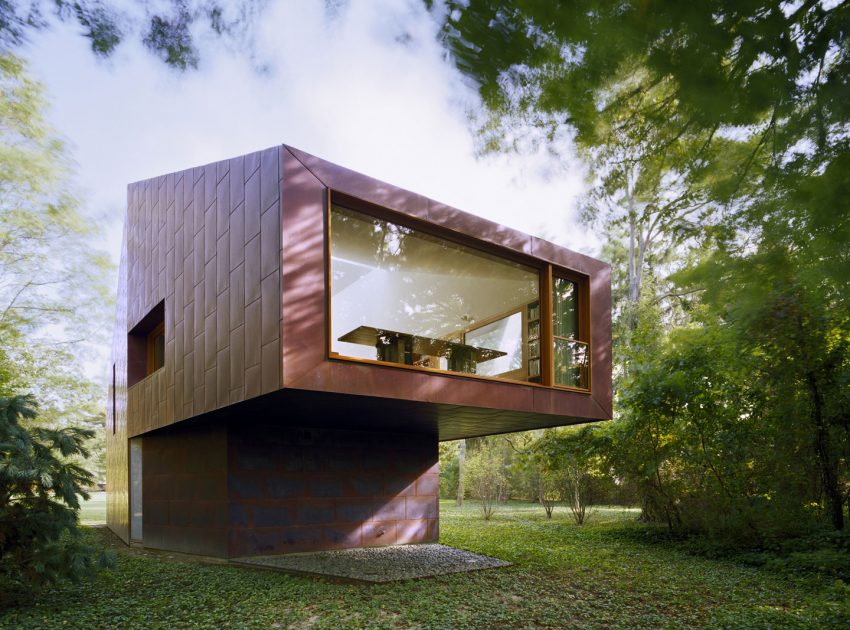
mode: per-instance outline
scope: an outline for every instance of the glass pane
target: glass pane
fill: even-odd
[[[586,344],[575,339],[578,335],[578,297],[576,284],[563,278],[553,277],[553,285],[552,306],[553,310],[554,376],[554,384],[583,388],[587,388],[587,370],[588,360]]]
[[[153,370],[155,371],[163,367],[164,367],[164,345],[165,341],[164,337],[164,333],[160,333],[153,339]]]
[[[521,370],[523,366],[522,353],[522,314],[518,312],[467,332],[465,336],[465,342],[469,345],[481,348],[499,348],[506,351],[505,355],[481,362],[477,365],[476,373],[481,375],[494,376],[501,376],[511,372]]]
[[[143,526],[142,465],[142,441],[139,439],[134,439],[130,441],[130,508],[131,512],[130,531],[130,538],[133,540],[143,540]]]
[[[529,377],[521,355],[527,339],[522,313],[539,298],[539,276],[535,269],[415,230],[333,205],[331,216],[331,351],[343,356],[523,380]]]
[[[587,346],[582,342],[555,337],[554,342],[554,380],[555,384],[583,388],[587,388]]]
[[[575,283],[562,278],[553,277],[553,333],[555,337],[576,338],[578,333],[578,322],[577,293]]]

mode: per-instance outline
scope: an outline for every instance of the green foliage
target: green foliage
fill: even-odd
[[[643,123],[652,137],[664,137],[663,127],[682,134],[734,126],[748,135],[763,136],[769,150],[782,153],[803,137],[811,138],[818,147],[847,120],[848,67],[850,58],[845,35],[850,12],[846,3],[805,2],[794,5],[723,0],[708,3],[654,2],[651,8],[639,3],[615,4],[593,0],[574,0],[560,4],[490,0],[448,1],[443,16],[445,41],[459,69],[477,83],[486,106],[503,122],[522,114],[541,125],[570,123],[580,145],[596,146],[613,110],[624,113],[623,121]],[[639,117],[626,117],[625,112],[639,112]]]
[[[197,68],[200,60],[197,40],[212,36],[222,38],[230,45],[248,48],[252,45],[253,28],[259,15],[265,7],[267,0],[244,0],[232,6],[215,0],[173,0],[156,4],[142,3],[132,8],[124,8],[97,0],[26,0],[22,2],[0,2],[0,49],[7,52],[21,47],[27,40],[30,32],[48,27],[50,23],[46,16],[51,15],[60,21],[76,23],[84,37],[88,39],[93,53],[99,57],[109,57],[128,36],[139,36],[143,45],[170,67],[180,71]]]
[[[484,438],[478,441],[477,448],[467,455],[464,472],[467,491],[480,501],[481,510],[486,521],[492,517],[495,510],[497,502],[505,496],[507,483],[506,465],[504,461],[505,447],[495,438]]]
[[[439,488],[440,498],[447,499],[457,497],[459,475],[458,442],[443,442],[439,443],[439,471],[440,469]]]
[[[691,541],[656,535],[657,528],[634,523],[635,512],[599,507],[595,519],[577,528],[565,514],[556,512],[550,521],[537,504],[507,503],[489,522],[481,519],[478,505],[455,508],[453,500],[441,502],[441,542],[512,561],[512,567],[389,584],[342,584],[273,572],[204,563],[191,558],[127,548],[104,529],[88,530],[87,541],[117,550],[117,570],[99,573],[92,580],[57,585],[48,597],[33,597],[30,601],[0,611],[0,626],[20,628],[69,627],[76,628],[119,627],[208,628],[213,627],[412,628],[560,628],[565,627],[650,628],[831,628],[847,626],[847,585],[829,574],[746,563],[731,557],[714,558],[691,551]]]
[[[44,121],[42,87],[28,77],[25,62],[11,55],[0,55],[0,244],[0,395],[33,391],[41,406],[41,421],[53,426],[103,426],[103,384],[85,376],[85,361],[99,355],[97,349],[107,342],[113,299],[106,280],[113,269],[106,256],[90,244],[98,232],[93,222],[82,216],[68,186],[71,170],[61,142],[57,140]]]
[[[81,538],[78,526],[79,497],[88,498],[83,488],[91,483],[93,477],[83,468],[69,460],[76,455],[84,457],[88,455],[84,444],[94,433],[78,428],[50,429],[35,424],[36,410],[34,400],[29,396],[0,397],[0,586],[4,597],[12,598],[38,584],[55,582],[64,578],[77,579],[91,572],[95,550]]]
[[[539,501],[545,511],[547,518],[551,519],[557,502],[562,496],[560,480],[558,475],[554,472],[550,470],[544,470],[538,473],[538,493]]]
[[[585,426],[545,430],[528,448],[523,458],[539,472],[541,485],[540,500],[550,518],[555,499],[566,503],[576,524],[581,526],[590,516],[590,508],[604,496],[607,472],[598,447],[599,433],[596,427]]]
[[[564,137],[573,137],[581,155],[591,161],[596,179],[584,213],[601,224],[609,243],[606,253],[614,265],[617,418],[605,434],[601,449],[618,482],[640,494],[644,518],[751,544],[807,533],[824,521],[841,530],[850,493],[850,322],[847,287],[850,282],[850,143],[846,140],[850,114],[850,47],[847,39],[850,3],[744,3],[728,0],[706,3],[609,3],[585,0],[560,3],[474,1],[448,2],[442,15],[445,42],[459,68],[477,83],[488,114],[480,129],[484,148],[513,151],[535,141],[559,150]]]

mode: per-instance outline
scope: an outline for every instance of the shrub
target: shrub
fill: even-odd
[[[501,451],[492,441],[482,441],[477,450],[467,457],[464,473],[467,486],[472,494],[481,501],[481,507],[485,520],[489,520],[494,512],[495,504],[501,497],[504,491],[506,480]]]
[[[547,518],[551,519],[556,503],[562,494],[559,488],[559,480],[556,474],[548,470],[544,470],[538,474],[538,499],[545,511]]]
[[[94,549],[82,541],[78,525],[79,497],[89,498],[83,489],[93,482],[90,472],[70,460],[76,456],[88,457],[84,443],[93,436],[93,431],[76,428],[49,429],[32,424],[37,414],[35,400],[30,395],[0,397],[0,599],[16,597],[33,586],[68,578],[76,580],[94,568]]]

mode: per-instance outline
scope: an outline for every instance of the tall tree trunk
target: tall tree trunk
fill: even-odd
[[[811,397],[812,407],[811,415],[816,433],[816,450],[819,462],[827,512],[834,528],[841,531],[844,527],[843,500],[839,486],[837,467],[835,460],[832,456],[828,431],[822,413],[822,398],[815,375],[812,371],[808,371],[806,377]]]
[[[466,451],[466,441],[464,438],[460,443],[459,453],[458,484],[456,503],[458,507],[462,507],[465,492],[464,475],[464,471]]]
[[[639,301],[640,293],[640,276],[638,248],[635,243],[640,240],[637,230],[635,213],[630,210],[629,217],[629,237],[628,260],[628,280],[629,284],[628,299],[631,306],[635,305]],[[629,205],[633,207],[633,202],[630,198]]]

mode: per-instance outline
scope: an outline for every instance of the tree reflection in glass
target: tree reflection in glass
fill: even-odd
[[[539,275],[536,269],[416,230],[334,205],[331,211],[331,351],[345,357],[377,360],[520,380],[527,380],[527,327],[525,317],[527,305],[538,300]]]
[[[577,287],[574,283],[564,278],[554,277],[552,295],[554,358],[554,382],[558,385],[587,388],[587,370],[588,360],[586,344],[578,340],[578,304]]]

